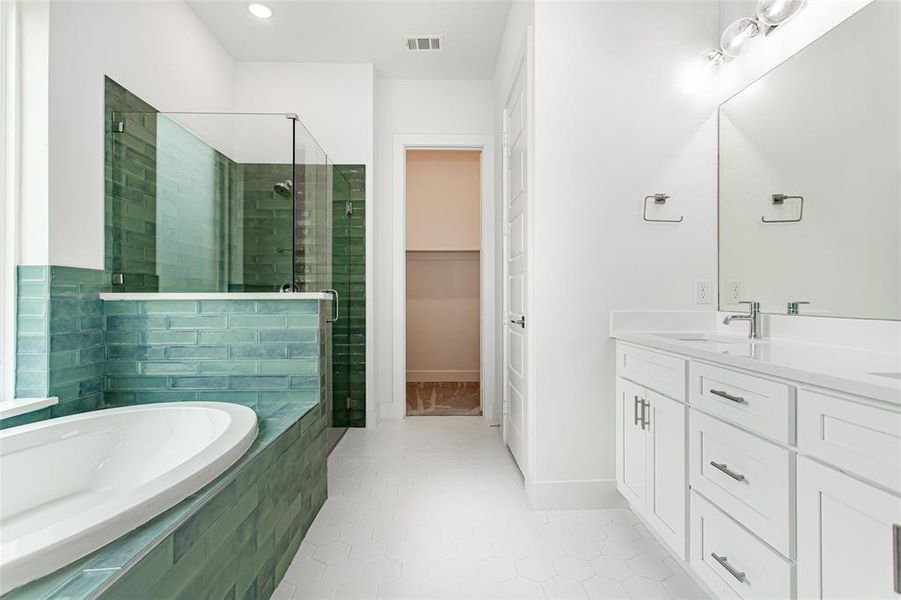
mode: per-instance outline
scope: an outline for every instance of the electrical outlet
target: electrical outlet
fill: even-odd
[[[695,280],[695,304],[710,304],[712,301],[712,282],[709,280]]]
[[[727,280],[723,282],[723,301],[728,306],[737,306],[743,299],[743,284],[742,280]]]

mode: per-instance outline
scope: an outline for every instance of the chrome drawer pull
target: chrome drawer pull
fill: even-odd
[[[745,476],[741,474],[736,473],[728,468],[728,465],[724,463],[718,463],[714,461],[710,461],[710,465],[737,481],[745,481]]]
[[[634,398],[633,412],[634,418],[634,425],[638,425],[639,423],[638,408],[639,403],[639,399],[637,395],[635,395]]]
[[[728,564],[728,559],[724,556],[721,557],[714,553],[711,553],[711,557],[713,558],[736,579],[740,582],[745,582],[746,576],[744,572],[737,571],[735,568]]]
[[[738,403],[746,403],[745,399],[742,397],[732,395],[724,391],[720,390],[710,389],[709,393],[726,399]]]

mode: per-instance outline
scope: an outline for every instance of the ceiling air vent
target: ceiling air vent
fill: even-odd
[[[419,35],[415,36],[404,36],[404,42],[405,46],[408,51],[439,51],[443,49],[443,41],[442,36],[434,35]]]

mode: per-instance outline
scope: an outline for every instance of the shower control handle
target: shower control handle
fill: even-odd
[[[332,294],[334,298],[334,307],[333,318],[326,319],[328,323],[334,323],[338,320],[339,316],[339,296],[337,291],[333,289],[324,289],[320,292]]]

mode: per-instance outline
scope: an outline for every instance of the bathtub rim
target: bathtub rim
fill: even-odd
[[[159,477],[143,485],[151,485],[152,497],[127,504],[122,511],[106,521],[101,521],[83,530],[88,538],[106,523],[129,523],[122,515],[128,511],[150,503],[154,505],[150,516],[111,539],[104,541],[98,548],[95,541],[71,539],[71,534],[46,546],[51,549],[67,541],[72,547],[70,554],[77,554],[63,564],[40,576],[6,590],[4,595],[26,586],[80,561],[164,514],[192,496],[203,492],[203,497],[198,499],[196,510],[189,510],[170,527],[176,527],[205,505],[214,490],[218,492],[219,486],[206,490],[229,472],[239,473],[241,469],[234,469],[248,453],[259,436],[259,416],[252,408],[235,403],[201,401],[153,403],[102,409],[27,424],[0,431],[0,442],[7,438],[58,425],[63,421],[67,424],[96,418],[112,411],[122,414],[146,412],[164,408],[172,410],[187,408],[212,409],[228,413],[231,418],[248,420],[252,416],[253,422],[247,432],[239,436],[236,432],[231,435],[232,444],[203,467],[188,473],[186,477],[175,481],[171,486],[161,489]],[[169,531],[168,527],[134,557],[116,570],[106,583],[110,585],[165,538]],[[226,444],[224,437],[228,435],[227,429],[209,443],[209,447]],[[220,461],[226,464],[211,476],[206,472],[212,465]],[[167,492],[177,486],[191,491],[172,494]],[[102,585],[88,597],[94,598],[108,586]],[[34,560],[32,549],[26,549],[24,558]],[[184,469],[185,462],[166,473]],[[20,554],[14,560],[21,561],[24,557]]]
[[[186,510],[184,514],[160,532],[128,561],[120,567],[109,577],[86,596],[84,600],[95,600],[99,598],[109,589],[170,536],[206,506],[208,502],[219,494],[229,485],[235,481],[242,472],[264,456],[263,452],[258,452],[248,457],[248,453],[254,449],[253,446],[222,474],[197,492],[203,494],[202,501],[196,502]],[[277,444],[280,440],[288,436],[295,428],[301,430],[301,420],[312,411],[325,405],[325,400],[321,400],[308,406],[293,419],[291,423],[265,444],[268,447]],[[258,414],[258,423],[264,419]],[[157,518],[166,513],[161,513]]]

